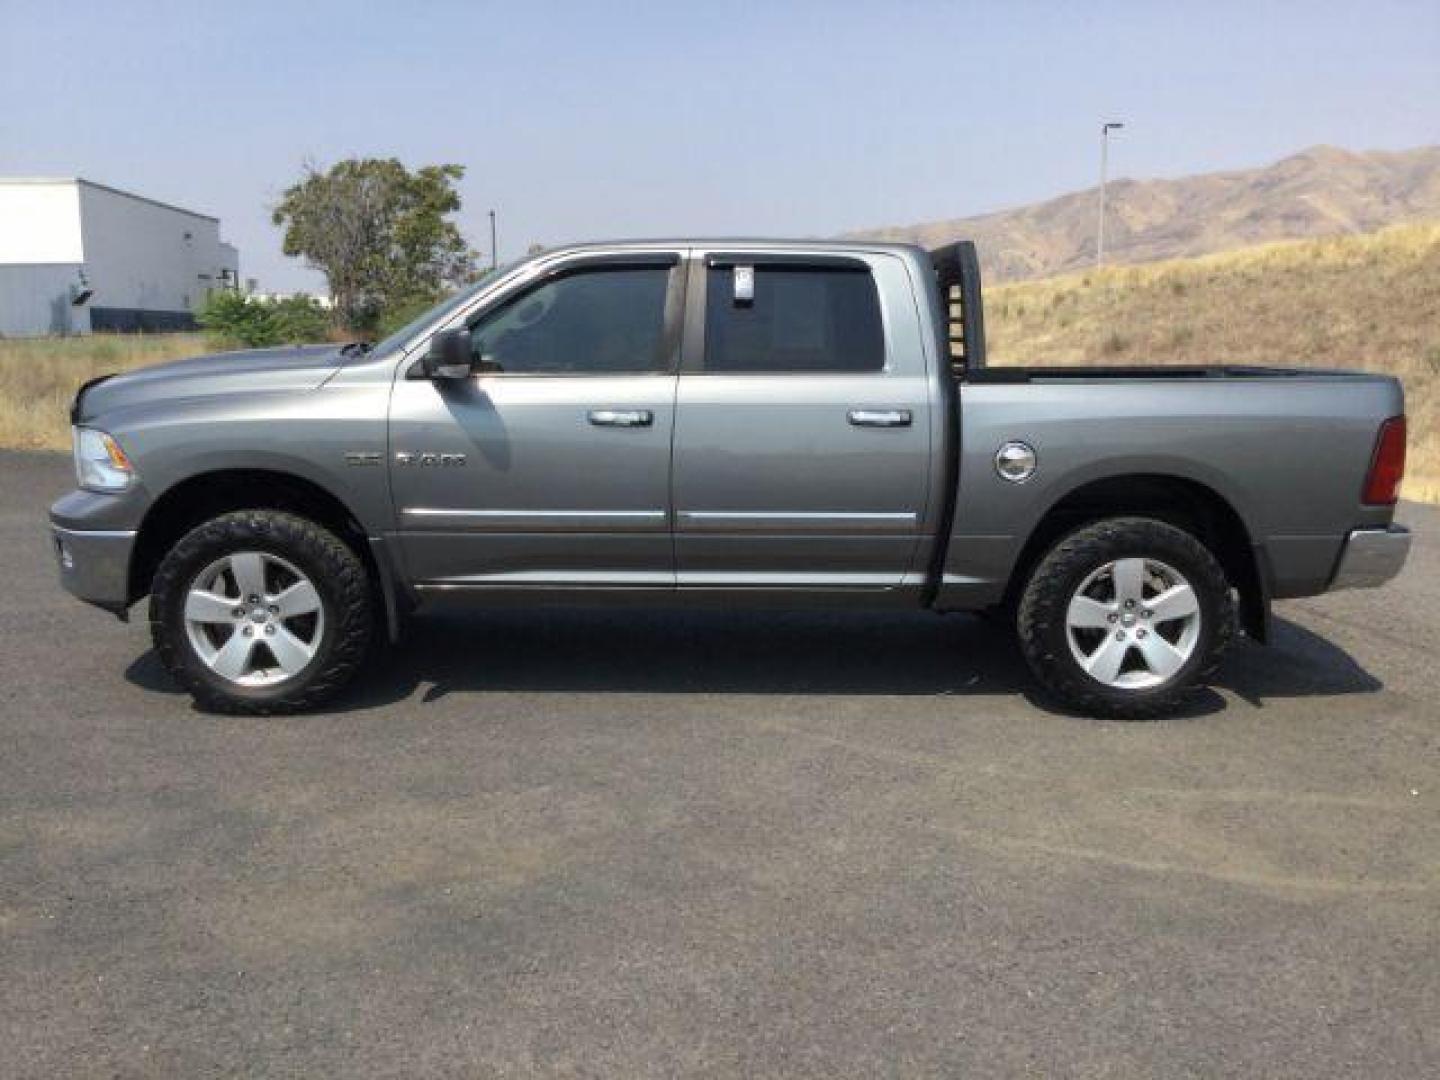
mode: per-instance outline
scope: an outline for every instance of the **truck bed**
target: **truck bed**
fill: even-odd
[[[1115,477],[1144,504],[1146,485],[1158,478],[1182,483],[1181,509],[1222,502],[1245,526],[1248,546],[1261,551],[1268,595],[1278,598],[1311,595],[1326,589],[1349,530],[1387,526],[1392,508],[1364,505],[1361,494],[1382,422],[1403,413],[1403,394],[1397,379],[1377,374],[1348,371],[1215,365],[1211,366],[1051,367],[990,367],[956,373],[959,409],[956,509],[936,606],[967,608],[1002,596],[1018,553],[1043,517],[1064,498],[1083,498],[1087,487]],[[1006,482],[994,465],[997,449],[1010,441],[1023,441],[1037,454],[1038,468],[1024,484]]]

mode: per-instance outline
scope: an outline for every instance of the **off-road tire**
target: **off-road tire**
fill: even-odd
[[[149,617],[154,650],[170,674],[206,710],[235,714],[268,715],[310,710],[335,695],[356,675],[369,646],[375,621],[372,586],[364,563],[348,545],[322,526],[294,514],[269,510],[244,510],[221,515],[189,531],[161,561],[152,583]],[[187,593],[196,576],[208,565],[230,553],[250,550],[268,552],[291,562],[308,576],[321,598],[326,623],[313,659],[296,675],[270,686],[240,686],[211,671],[196,654],[186,632],[184,613]]]
[[[1175,712],[1213,673],[1236,631],[1236,607],[1229,582],[1214,555],[1191,533],[1162,521],[1139,517],[1119,517],[1091,523],[1062,538],[1035,565],[1021,595],[1016,622],[1021,651],[1040,685],[1059,702],[1085,715],[1132,720],[1154,719]],[[1188,579],[1200,604],[1201,632],[1193,652],[1184,665],[1162,685],[1143,689],[1123,689],[1107,685],[1090,676],[1074,657],[1068,644],[1066,618],[1070,599],[1088,575],[1113,560],[1137,557],[1150,558],[1169,564]]]

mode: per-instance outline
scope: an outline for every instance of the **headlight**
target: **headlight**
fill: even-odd
[[[112,436],[99,430],[77,427],[73,431],[74,457],[78,484],[85,489],[110,492],[122,490],[131,484],[135,475],[133,466]]]

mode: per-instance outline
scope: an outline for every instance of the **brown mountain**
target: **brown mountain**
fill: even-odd
[[[1116,180],[1107,185],[1106,262],[1140,262],[1191,256],[1276,240],[1371,231],[1390,224],[1440,218],[1440,145],[1399,152],[1354,152],[1321,145],[1258,169],[1204,174],[1172,180]],[[983,263],[992,279],[1009,280],[1046,276],[1087,267],[1094,261],[1098,190],[1093,188],[1030,205],[973,217],[859,231],[851,236],[915,242],[931,248],[963,237],[978,241]]]

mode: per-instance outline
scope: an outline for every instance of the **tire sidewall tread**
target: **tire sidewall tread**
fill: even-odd
[[[267,715],[307,710],[332,697],[356,675],[367,653],[374,623],[373,589],[365,566],[354,550],[328,530],[309,519],[287,512],[255,509],[229,512],[203,523],[186,534],[161,561],[152,583],[149,613],[151,636],[157,654],[169,673],[207,710],[234,714]],[[241,687],[213,674],[196,655],[186,632],[183,612],[186,595],[196,575],[214,560],[241,549],[268,552],[292,562],[309,576],[325,604],[325,625],[316,659],[300,675],[270,687]]]
[[[1015,622],[1022,652],[1037,681],[1054,697],[1085,714],[1116,719],[1153,719],[1174,712],[1214,671],[1236,632],[1236,604],[1222,567],[1207,547],[1191,533],[1164,521],[1142,517],[1116,517],[1093,522],[1060,539],[1037,563],[1023,590]],[[1085,577],[1108,562],[1127,557],[1144,557],[1166,562],[1187,578],[1199,599],[1202,620],[1201,635],[1192,656],[1172,679],[1155,688],[1128,691],[1103,685],[1083,671],[1072,655],[1068,643],[1066,619],[1070,600]]]

